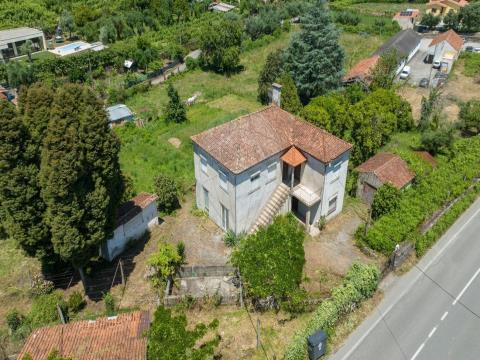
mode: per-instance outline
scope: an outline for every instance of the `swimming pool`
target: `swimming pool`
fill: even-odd
[[[90,44],[82,41],[79,41],[72,43],[58,47],[49,51],[55,54],[60,56],[64,56],[69,55],[73,53],[77,53],[91,48],[93,46]]]

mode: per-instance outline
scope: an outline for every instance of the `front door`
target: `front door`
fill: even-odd
[[[289,170],[289,166],[287,163],[283,162],[283,164],[282,179],[284,183],[290,186],[291,179],[290,177]]]
[[[301,165],[299,165],[294,168],[294,186],[300,183],[301,171]]]
[[[222,205],[221,204],[222,212],[222,227],[224,230],[228,230],[229,228],[229,218],[228,209]]]

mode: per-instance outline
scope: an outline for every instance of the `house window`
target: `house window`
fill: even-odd
[[[274,181],[276,178],[276,174],[277,164],[275,163],[268,166],[268,182]]]
[[[337,201],[338,195],[335,195],[334,197],[329,200],[328,206],[328,215],[336,211],[337,207]]]
[[[221,203],[222,215],[222,227],[226,232],[229,228],[229,212],[227,208],[222,204]]]
[[[258,172],[254,174],[250,177],[251,187],[251,191],[249,192],[253,192],[259,189],[260,187],[260,172]]]
[[[228,191],[228,187],[227,176],[223,171],[219,170],[219,180],[220,186],[223,190]]]
[[[209,193],[207,189],[205,188],[203,188],[204,202],[204,208],[207,213],[209,212]]]
[[[201,167],[201,171],[206,174],[207,174],[208,164],[207,159],[205,157],[201,156],[200,155]]]

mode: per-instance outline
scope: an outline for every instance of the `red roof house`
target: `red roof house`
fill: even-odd
[[[343,82],[349,82],[360,81],[368,83],[370,82],[370,76],[372,71],[375,67],[380,57],[379,55],[374,55],[368,58],[367,58],[360,61],[351,68],[343,78]]]
[[[31,356],[32,360],[45,360],[49,354],[56,350],[61,357],[70,357],[75,360],[147,360],[147,341],[145,334],[150,325],[150,318],[147,312],[138,311],[131,313],[127,313],[112,317],[104,317],[93,320],[77,321],[65,324],[49,326],[34,330],[27,340],[17,359],[23,359],[27,354]]]

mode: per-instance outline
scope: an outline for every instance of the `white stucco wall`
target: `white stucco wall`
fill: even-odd
[[[157,204],[154,202],[149,205],[133,218],[128,221],[128,222],[117,227],[114,231],[113,237],[107,240],[101,249],[101,255],[106,259],[110,261],[122,253],[129,242],[133,240],[138,239],[143,236],[148,229],[153,226],[158,224]]]
[[[348,164],[350,152],[346,152],[326,166],[325,182],[320,212],[317,214],[317,218],[314,220],[314,224],[318,221],[321,215],[325,216],[329,219],[333,218],[342,211],[344,199],[346,182],[348,170]],[[330,199],[334,198],[337,195],[337,203],[336,210],[328,215]]]
[[[435,46],[431,46],[429,49],[429,54],[434,55],[433,60],[434,61],[442,61],[446,53],[452,53],[456,54],[455,59],[457,58],[458,54],[458,52],[451,46],[449,42],[446,41],[445,40]]]

